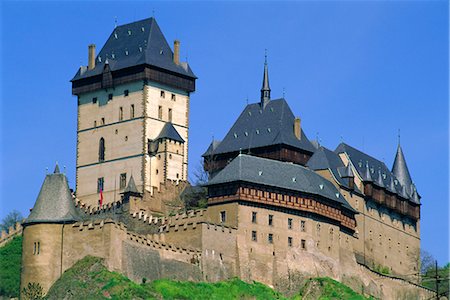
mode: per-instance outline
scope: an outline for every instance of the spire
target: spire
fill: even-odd
[[[265,55],[264,71],[263,78],[263,82],[261,90],[261,105],[264,107],[270,100],[270,94],[271,90],[269,86],[268,70],[267,59],[267,49]]]
[[[344,173],[342,177],[345,178],[354,178],[354,173],[353,173],[350,161],[349,161],[348,165],[345,168],[345,169]]]
[[[382,177],[381,172],[381,170],[378,170],[378,175],[375,183],[380,187],[385,187]]]
[[[370,173],[370,169],[367,160],[366,163],[366,169],[365,169],[363,181],[367,182],[371,182],[373,181],[372,177]]]
[[[55,167],[53,174],[54,173],[55,174],[59,174],[60,173],[60,169],[57,161]]]
[[[390,182],[388,187],[387,188],[390,192],[395,193],[396,193],[396,190],[394,182],[393,176],[390,176]]]
[[[131,176],[127,186],[124,191],[123,193],[134,193],[138,194],[139,193],[136,187],[135,182],[132,174]]]
[[[392,169],[392,172],[398,180],[402,186],[406,187],[406,193],[409,195],[413,194],[412,193],[411,187],[412,183],[411,177],[409,172],[403,152],[400,144],[399,142],[396,155]]]
[[[416,204],[420,204],[420,197],[417,192],[417,188],[416,190],[414,183],[412,186],[412,191],[411,202],[415,203]]]

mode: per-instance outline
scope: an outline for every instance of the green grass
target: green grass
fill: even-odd
[[[176,281],[164,279],[146,283],[138,284],[118,273],[108,271],[103,265],[103,259],[87,256],[65,272],[61,278],[53,285],[47,295],[47,299],[171,299],[216,299],[220,300],[235,299],[289,299],[265,285],[257,282],[248,283],[236,278],[215,283]],[[298,294],[290,299],[347,299],[353,300],[366,299],[346,286],[329,278],[314,278],[307,281]]]
[[[22,236],[16,236],[9,242],[4,246],[0,248],[0,296],[15,297],[19,297],[20,285],[20,273],[21,267],[22,245]]]

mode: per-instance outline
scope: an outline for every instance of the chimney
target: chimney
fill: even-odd
[[[90,44],[88,47],[88,70],[91,70],[95,68],[95,51],[96,47],[95,44]]]
[[[301,138],[301,121],[299,117],[296,117],[294,121],[294,134],[296,138],[300,140]]]
[[[174,43],[174,53],[173,60],[176,65],[179,65],[180,62],[179,57],[179,52],[180,42],[179,40],[175,40]]]

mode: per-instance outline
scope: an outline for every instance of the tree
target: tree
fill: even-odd
[[[14,226],[17,222],[21,222],[23,220],[23,216],[22,215],[19,211],[15,210],[13,210],[4,217],[6,218],[3,218],[1,225],[0,223],[1,230],[9,231],[9,227]]]
[[[28,283],[27,287],[24,287],[22,291],[23,293],[23,298],[29,300],[38,300],[43,299],[43,290],[39,283],[30,283],[32,282]]]
[[[428,270],[433,269],[434,269],[435,265],[435,259],[430,253],[425,250],[421,249],[420,252],[420,270],[422,274],[428,273],[427,272]]]

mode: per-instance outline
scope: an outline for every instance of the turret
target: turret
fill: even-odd
[[[399,142],[394,162],[392,169],[392,173],[394,174],[401,185],[405,187],[407,195],[410,196],[412,193],[411,184],[412,186],[412,181],[406,162],[400,143]]]

